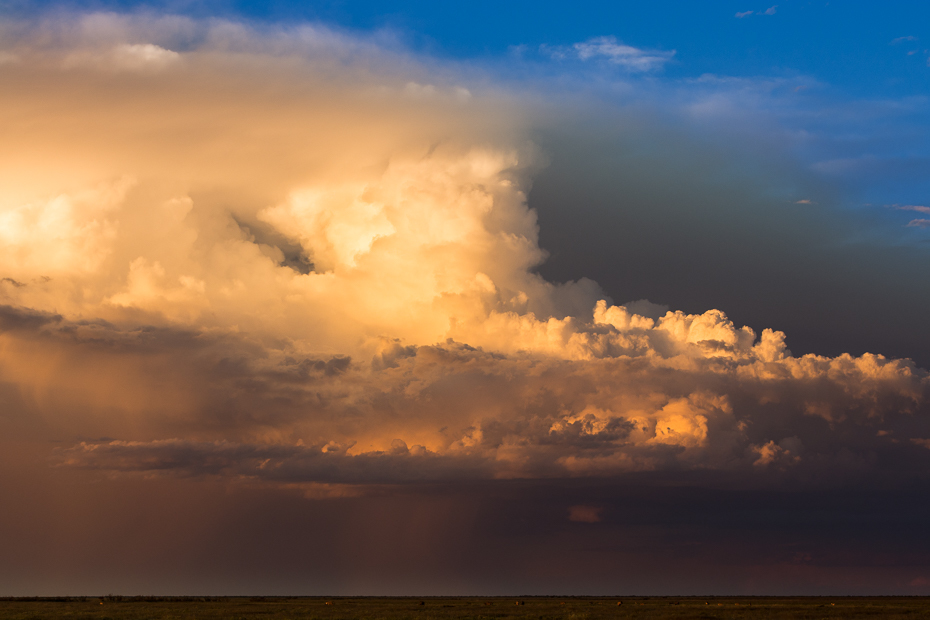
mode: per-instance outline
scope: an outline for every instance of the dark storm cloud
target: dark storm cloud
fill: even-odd
[[[625,476],[640,471],[680,472],[682,484],[733,483],[748,487],[776,485],[897,484],[926,478],[930,461],[930,378],[911,364],[876,357],[790,358],[771,332],[753,346],[725,343],[735,333],[724,323],[688,327],[690,338],[711,326],[720,330],[692,343],[677,341],[673,314],[659,321],[663,329],[639,327],[620,333],[640,340],[636,349],[591,343],[599,357],[563,360],[493,353],[454,343],[405,349],[403,354],[373,367],[344,358],[296,360],[239,343],[229,337],[192,343],[186,337],[158,338],[158,348],[127,347],[125,334],[74,338],[75,330],[66,324],[40,337],[60,341],[52,349],[73,359],[116,359],[124,367],[144,369],[145,376],[126,375],[144,395],[168,372],[157,360],[194,356],[175,381],[184,397],[162,404],[148,403],[149,428],[163,439],[96,441],[57,450],[54,461],[61,466],[109,472],[207,476],[272,483],[404,484],[413,482]],[[205,439],[220,432],[223,440],[179,439],[178,432]],[[602,320],[619,324],[623,315],[607,313]],[[72,417],[82,406],[71,404]]]
[[[368,484],[389,484],[438,481],[450,482],[463,478],[486,477],[491,469],[480,457],[451,458],[431,453],[420,447],[410,450],[402,440],[397,440],[390,452],[378,452],[349,456],[344,453],[352,445],[338,445],[331,443],[315,446],[250,445],[217,442],[208,444],[179,440],[164,440],[151,442],[129,442],[83,443],[58,454],[61,465],[87,469],[118,472],[162,472],[193,476],[211,475],[276,483],[299,483],[306,482]]]
[[[0,306],[0,330],[5,331],[32,331],[50,325],[57,325],[62,321],[62,317],[58,315],[31,311],[27,309],[8,306]]]

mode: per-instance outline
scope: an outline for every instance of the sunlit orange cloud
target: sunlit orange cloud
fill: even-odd
[[[1,71],[0,115],[8,119],[0,155],[0,272],[5,331],[0,342],[0,377],[22,392],[24,407],[71,441],[56,451],[56,465],[102,471],[218,476],[273,485],[360,485],[467,479],[602,476],[653,470],[727,471],[753,479],[798,475],[821,479],[859,475],[881,451],[902,451],[909,463],[926,461],[928,374],[911,363],[879,355],[793,358],[780,332],[735,326],[723,312],[652,314],[649,304],[613,305],[592,280],[555,284],[532,271],[545,257],[525,191],[545,157],[529,138],[534,99],[490,86],[466,87],[456,73],[318,29],[260,34],[229,22],[206,25],[188,20],[89,15],[70,28],[52,21],[14,36]]]

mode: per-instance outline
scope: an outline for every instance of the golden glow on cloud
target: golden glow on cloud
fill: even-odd
[[[32,412],[55,427],[114,440],[76,442],[59,453],[61,464],[102,470],[206,473],[278,484],[366,484],[416,480],[601,475],[647,470],[783,471],[813,463],[820,469],[843,468],[879,442],[894,441],[893,433],[925,433],[925,422],[910,415],[927,403],[930,379],[908,362],[875,356],[792,357],[780,332],[734,326],[720,310],[649,317],[607,302],[591,280],[554,285],[532,272],[545,258],[525,192],[541,157],[526,136],[525,115],[532,106],[507,93],[466,89],[441,72],[317,30],[262,37],[235,25],[89,16],[67,37],[52,23],[57,43],[43,47],[28,38],[4,53],[18,61],[0,64],[0,115],[18,120],[7,127],[0,165],[0,297],[8,315],[0,344],[0,378],[19,387]],[[173,50],[168,42],[198,27],[203,43]],[[841,447],[822,432],[844,425],[854,445]],[[812,417],[824,423],[808,436],[794,429]],[[576,520],[597,521],[596,510],[580,506]]]

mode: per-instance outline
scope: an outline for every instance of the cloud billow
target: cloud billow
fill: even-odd
[[[818,486],[853,480],[900,480],[927,475],[929,426],[926,420],[929,376],[909,363],[875,356],[828,358],[809,356],[794,358],[785,350],[781,335],[767,330],[758,341],[748,329],[738,330],[716,310],[696,317],[671,312],[656,322],[600,302],[591,323],[561,333],[554,352],[550,333],[545,350],[486,351],[456,342],[382,350],[374,367],[339,357],[329,361],[286,358],[270,366],[245,358],[231,365],[229,344],[218,342],[197,347],[218,351],[199,354],[201,369],[210,358],[217,360],[190,381],[211,384],[218,394],[235,395],[236,411],[225,412],[226,435],[239,441],[169,440],[84,442],[56,453],[60,465],[104,471],[206,476],[280,484],[319,483],[361,485],[525,478],[615,477],[637,472],[701,472],[702,476],[738,477],[744,484],[768,486],[782,481]],[[255,441],[262,428],[271,428],[290,441]],[[205,419],[196,435],[210,436]],[[522,321],[513,314],[496,320]],[[314,446],[303,439],[319,438]]]
[[[58,100],[76,102],[42,114],[45,129],[28,138],[65,159],[21,160],[31,170],[49,170],[40,185],[25,179],[4,214],[3,293],[12,323],[36,330],[10,329],[5,366],[24,363],[17,353],[33,338],[44,343],[36,351],[68,350],[72,356],[135,360],[119,372],[134,386],[152,382],[141,370],[154,363],[149,343],[162,338],[157,356],[170,360],[196,347],[206,354],[197,382],[178,380],[186,430],[158,400],[124,405],[158,412],[146,433],[60,451],[63,464],[108,471],[173,472],[273,481],[378,484],[423,480],[611,476],[640,471],[737,471],[764,479],[773,471],[814,479],[869,469],[869,455],[900,449],[923,463],[928,378],[912,364],[879,356],[792,357],[780,332],[736,327],[717,309],[696,316],[674,311],[648,317],[609,302],[589,279],[555,285],[533,272],[545,257],[524,190],[540,157],[495,95],[462,100],[453,84],[411,92],[403,73],[375,76],[354,65],[367,51],[352,50],[343,71],[362,71],[349,82],[330,74],[318,51],[302,57],[302,35],[267,48],[264,40],[221,24],[205,34],[203,47],[181,53],[119,42],[99,62],[75,64],[94,49],[83,39],[63,41],[59,51],[19,50],[25,64],[4,67],[19,93],[7,107],[47,94],[43,75],[58,75]],[[642,71],[657,67],[672,54],[651,55],[603,37],[572,47],[581,59],[601,57]],[[93,76],[104,91],[125,92],[133,111],[127,116],[82,85]],[[92,163],[84,179],[64,178],[76,140]],[[222,94],[250,80],[261,83],[230,105]],[[76,402],[100,399],[97,386],[76,388]],[[114,70],[106,59],[128,50],[135,60]],[[137,24],[108,18],[115,37]],[[283,86],[297,70],[310,86]],[[151,121],[165,128],[156,138],[141,131]],[[54,391],[69,381],[63,377],[40,388]],[[183,345],[167,333],[191,334]],[[228,394],[239,394],[231,413]],[[324,447],[345,446],[338,456]]]

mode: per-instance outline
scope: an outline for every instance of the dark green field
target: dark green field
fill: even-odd
[[[438,598],[301,598],[267,597],[185,598],[119,597],[50,599],[0,599],[0,620],[57,618],[105,620],[182,619],[196,618],[233,620],[294,619],[346,620],[357,619],[392,620],[500,620],[515,619],[552,620],[650,619],[680,618],[701,619],[769,619],[930,618],[930,598],[918,597],[802,597],[612,597]]]

